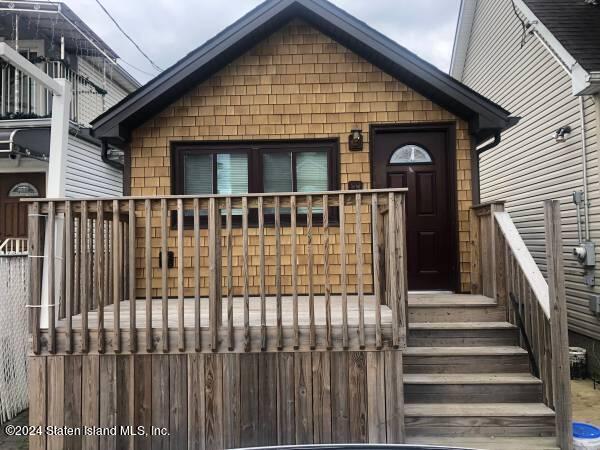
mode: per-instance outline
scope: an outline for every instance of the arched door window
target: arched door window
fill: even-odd
[[[411,144],[404,145],[396,149],[391,156],[389,162],[391,164],[401,165],[420,164],[428,164],[432,163],[432,158],[426,149],[417,145]]]
[[[7,197],[39,197],[39,192],[37,188],[30,183],[26,182],[21,182],[14,185],[10,190]]]

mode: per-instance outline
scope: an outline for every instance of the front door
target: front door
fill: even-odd
[[[457,259],[455,222],[455,192],[454,147],[447,127],[431,128],[416,127],[373,127],[372,162],[374,188],[408,188],[406,200],[406,226],[408,285],[409,290],[455,290],[457,286]]]
[[[27,212],[28,204],[19,201],[24,197],[45,197],[45,173],[4,173],[0,175],[0,242],[7,238],[23,238],[27,237],[27,227],[28,219]]]

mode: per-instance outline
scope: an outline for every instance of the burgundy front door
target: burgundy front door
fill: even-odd
[[[457,263],[455,221],[455,199],[454,150],[450,143],[448,128],[391,127],[373,128],[372,158],[374,188],[407,187],[406,208],[408,284],[409,290],[456,290]]]

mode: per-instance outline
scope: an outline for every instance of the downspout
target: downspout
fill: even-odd
[[[589,222],[588,188],[587,175],[587,147],[585,131],[586,126],[585,121],[584,101],[583,96],[579,96],[580,121],[581,133],[582,164],[583,188],[583,192],[584,200],[583,204],[584,208],[584,222],[585,240],[590,241]]]
[[[106,141],[105,140],[101,140],[101,160],[106,164],[118,170],[123,171],[124,169],[123,165],[115,161],[108,158],[108,145]]]

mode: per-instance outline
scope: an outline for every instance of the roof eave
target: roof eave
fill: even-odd
[[[300,17],[390,74],[398,78],[436,103],[477,126],[471,133],[477,133],[479,128],[501,129],[507,126],[509,113],[500,107],[400,46],[388,38],[328,2],[313,0],[273,0],[264,3],[171,68],[92,122],[96,137],[128,140],[130,127],[142,122],[151,112],[167,105],[162,105],[164,97],[172,98],[186,86],[191,87],[192,81],[201,82],[220,68],[218,62],[228,62],[294,17]]]

